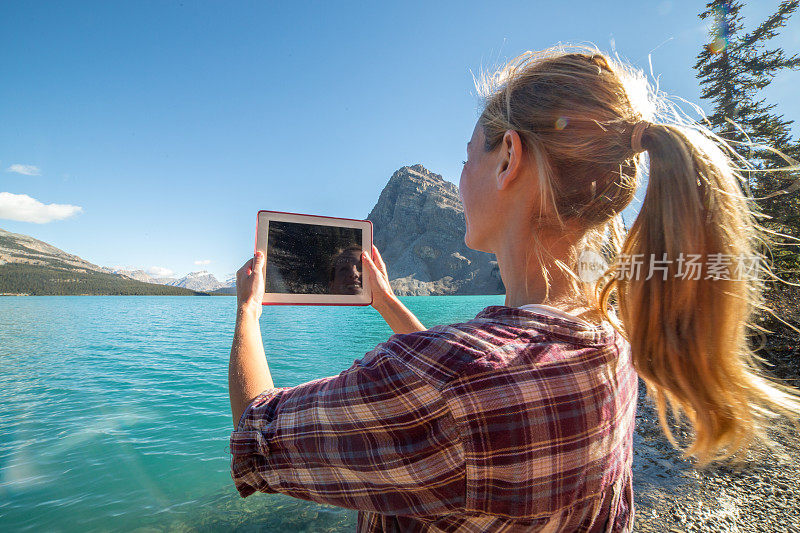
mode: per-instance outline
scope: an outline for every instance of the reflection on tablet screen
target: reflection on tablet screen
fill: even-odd
[[[271,220],[268,227],[267,254],[266,293],[351,295],[362,294],[362,263],[360,258],[362,238],[362,229],[353,228],[286,222]]]

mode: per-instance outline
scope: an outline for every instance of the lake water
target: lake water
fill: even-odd
[[[230,480],[228,442],[232,425],[227,389],[227,367],[235,313],[235,299],[230,297],[0,297],[0,531],[106,531],[110,530],[173,531],[353,531],[356,512],[301,501],[281,495],[258,494],[240,499]],[[275,386],[290,386],[339,373],[393,333],[378,313],[370,307],[265,306],[260,325]],[[503,305],[504,295],[447,297],[406,297],[402,300],[427,327],[469,320],[488,305]]]

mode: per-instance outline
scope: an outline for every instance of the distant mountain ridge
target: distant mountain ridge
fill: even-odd
[[[81,271],[104,272],[104,268],[93,264],[75,255],[69,254],[49,244],[26,235],[13,233],[0,229],[0,264],[14,263],[57,267],[67,269],[75,269]]]
[[[213,292],[222,289],[227,289],[235,286],[235,278],[230,278],[224,282],[219,281],[214,275],[204,270],[190,273],[180,278],[172,277],[155,277],[142,270],[107,269],[109,272],[147,283],[151,283],[185,288],[197,291],[208,292]]]
[[[140,294],[145,295],[192,295],[203,294],[198,291],[184,288],[147,283],[125,276],[114,274],[110,270],[91,263],[77,256],[63,251],[49,244],[26,235],[13,233],[0,229],[0,294],[63,295],[96,295],[107,294],[130,295]]]

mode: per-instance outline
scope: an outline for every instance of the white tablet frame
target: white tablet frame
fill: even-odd
[[[372,253],[373,228],[372,221],[276,211],[260,210],[257,215],[257,225],[255,251],[261,251],[267,259],[267,245],[269,222],[275,221],[362,229],[362,250]],[[353,305],[364,306],[372,304],[372,294],[370,289],[369,270],[362,264],[362,293],[358,295],[291,294],[285,293],[265,293],[261,305]]]

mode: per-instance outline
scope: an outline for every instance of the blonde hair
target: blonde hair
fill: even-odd
[[[679,449],[667,419],[668,411],[679,422],[685,414],[693,429],[693,439],[683,457],[696,457],[699,466],[734,456],[758,443],[772,444],[765,429],[781,414],[797,425],[800,403],[798,391],[766,376],[760,359],[747,343],[756,310],[768,310],[762,303],[763,282],[757,276],[741,280],[734,276],[678,278],[676,259],[697,253],[700,257],[761,258],[760,243],[769,244],[757,222],[757,207],[742,193],[735,152],[705,126],[686,120],[680,109],[649,84],[642,73],[592,48],[560,48],[522,54],[494,73],[475,81],[485,101],[479,121],[485,136],[485,151],[495,151],[507,130],[517,131],[538,172],[541,207],[532,220],[532,249],[549,290],[547,263],[568,272],[574,293],[612,323],[630,342],[634,366],[655,402],[662,427],[671,443]],[[614,262],[596,282],[583,282],[566,263],[575,265],[580,248],[593,248]],[[539,235],[565,228],[567,223],[578,227],[580,237],[566,258],[554,257],[540,245]],[[649,170],[647,189],[639,215],[625,236],[620,212],[631,203],[643,173]],[[625,277],[623,257],[662,261],[667,274]],[[635,132],[650,164],[630,146],[635,126],[645,120],[648,128]],[[764,260],[758,262],[760,273],[772,274]],[[608,310],[616,304],[621,325]]]

